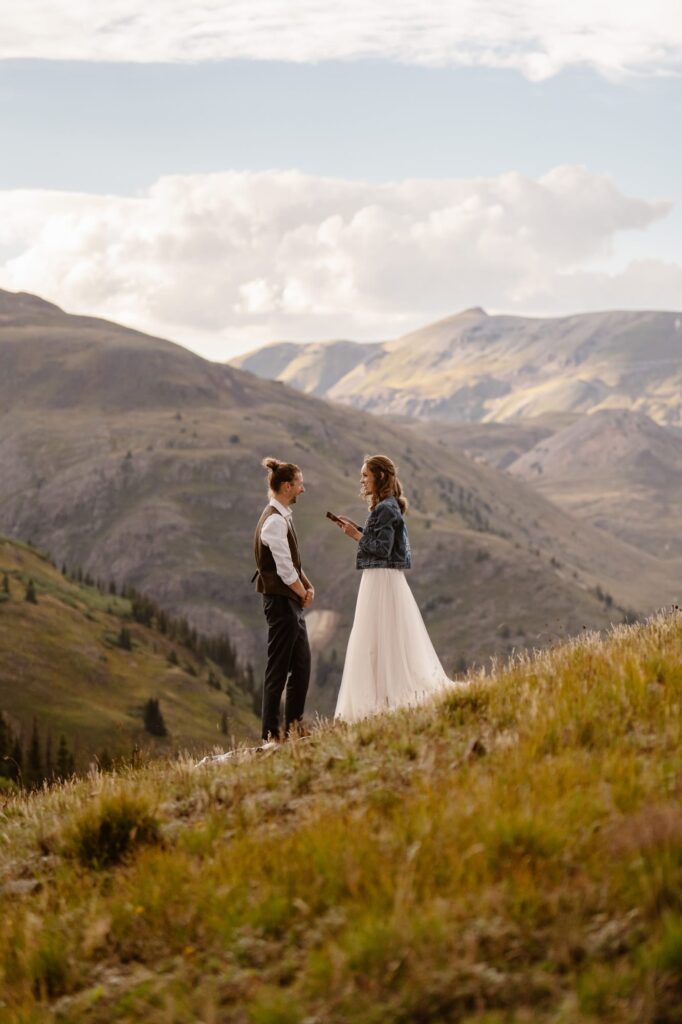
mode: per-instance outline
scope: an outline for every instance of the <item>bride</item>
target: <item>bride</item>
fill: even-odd
[[[334,718],[354,721],[387,709],[417,704],[452,683],[446,675],[429,637],[420,612],[403,572],[411,567],[411,550],[404,516],[408,507],[394,464],[386,455],[367,456],[361,470],[361,493],[367,500],[370,513],[363,528],[344,516],[337,517],[338,524],[345,534],[358,542],[356,565],[362,572],[353,625],[348,644],[343,673]]]

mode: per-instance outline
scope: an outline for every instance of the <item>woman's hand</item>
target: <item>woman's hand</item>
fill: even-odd
[[[358,540],[361,538],[362,534],[354,522],[344,516],[338,516],[339,523],[338,524],[340,529],[342,529],[345,534],[353,539]]]

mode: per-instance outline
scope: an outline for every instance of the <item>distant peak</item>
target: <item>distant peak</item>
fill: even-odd
[[[472,316],[487,317],[488,315],[485,310],[481,307],[471,307],[462,311],[457,315],[461,317],[468,316]]]
[[[64,312],[59,306],[40,297],[31,293],[25,292],[11,292],[0,288],[0,308],[4,312],[13,312],[20,309],[40,309],[57,311],[61,313]]]

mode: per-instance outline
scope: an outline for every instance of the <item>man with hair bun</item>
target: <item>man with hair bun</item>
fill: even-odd
[[[311,656],[303,610],[311,605],[314,598],[314,587],[302,569],[299,545],[293,522],[291,507],[305,490],[302,472],[297,465],[266,457],[261,463],[268,471],[269,502],[262,513],[255,530],[254,551],[257,569],[251,581],[257,580],[256,591],[263,595],[263,607],[268,627],[267,662],[263,687],[262,720],[262,736],[264,740],[279,740],[293,731],[302,732],[301,722],[310,678]],[[280,702],[286,686],[284,734],[280,724]]]

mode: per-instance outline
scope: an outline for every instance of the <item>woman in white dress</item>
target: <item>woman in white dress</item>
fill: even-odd
[[[354,721],[385,710],[419,703],[451,684],[433,647],[420,612],[403,572],[411,566],[410,544],[404,516],[408,506],[394,464],[386,455],[367,456],[361,469],[361,493],[367,500],[370,513],[363,528],[346,517],[338,517],[338,524],[347,536],[358,542],[356,566],[362,571],[353,625],[347,648],[343,674],[334,718]]]

